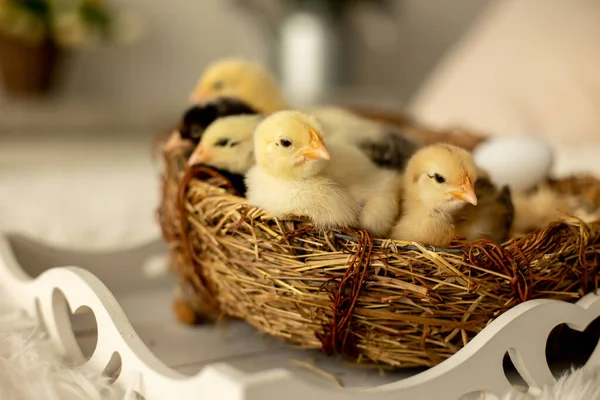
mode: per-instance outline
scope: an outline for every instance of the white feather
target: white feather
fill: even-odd
[[[102,375],[101,371],[94,371],[89,367],[84,366],[78,367],[71,366],[60,354],[52,341],[37,327],[35,322],[29,319],[20,312],[11,312],[0,315],[0,400],[115,400],[119,399],[132,400],[136,398],[133,392],[128,395],[123,393],[109,383],[109,378]]]
[[[547,386],[537,395],[532,395],[520,392],[516,390],[504,396],[502,400],[600,400],[600,368],[591,366],[578,369],[573,368],[569,371],[566,371],[558,380],[556,384],[552,386]]]

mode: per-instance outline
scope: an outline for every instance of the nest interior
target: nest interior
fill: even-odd
[[[187,169],[180,155],[167,155],[159,217],[163,233],[172,251],[173,268],[180,277],[181,301],[176,304],[176,314],[186,322],[194,322],[200,316],[213,319],[222,314],[245,320],[261,331],[306,349],[319,349],[328,354],[343,354],[359,362],[381,363],[397,367],[433,366],[453,355],[494,319],[515,305],[533,298],[551,298],[573,302],[598,287],[598,263],[600,256],[600,222],[586,224],[576,218],[556,222],[542,229],[499,245],[485,240],[458,243],[447,249],[438,249],[411,243],[377,239],[364,231],[352,229],[322,232],[314,230],[307,221],[297,218],[285,220],[272,218],[233,193],[225,178],[206,167]],[[556,190],[586,197],[592,207],[599,207],[600,180],[584,177],[551,181]]]

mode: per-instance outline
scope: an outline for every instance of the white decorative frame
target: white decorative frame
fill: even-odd
[[[443,363],[417,375],[392,383],[373,388],[357,390],[324,388],[304,381],[285,369],[276,369],[251,374],[242,372],[223,363],[209,365],[194,377],[189,377],[169,368],[153,355],[136,333],[114,296],[99,279],[88,271],[78,267],[61,266],[47,270],[34,279],[25,273],[17,261],[7,236],[0,236],[0,296],[14,306],[23,309],[31,318],[38,318],[62,352],[82,363],[86,362],[73,334],[68,312],[87,306],[94,312],[98,327],[98,344],[87,364],[98,371],[110,371],[117,367],[120,355],[121,371],[114,383],[123,389],[133,387],[148,400],[216,398],[224,400],[274,400],[285,396],[286,400],[323,399],[387,400],[404,398],[413,400],[438,398],[453,399],[483,391],[493,395],[501,396],[514,388],[507,379],[502,364],[503,355],[508,351],[512,361],[534,394],[546,385],[553,385],[556,381],[546,361],[545,348],[547,337],[552,329],[562,323],[567,323],[571,328],[582,331],[595,319],[600,316],[600,296],[590,293],[575,304],[552,300],[534,300],[518,305],[496,319],[461,350]],[[600,366],[600,346],[597,346],[586,365]]]

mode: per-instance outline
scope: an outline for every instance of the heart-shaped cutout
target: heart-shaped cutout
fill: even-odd
[[[600,337],[600,318],[597,318],[582,332],[572,329],[565,324],[558,325],[553,329],[549,335],[546,347],[546,359],[556,377],[558,377],[565,370],[570,368],[570,366],[579,367],[586,363],[599,343]]]

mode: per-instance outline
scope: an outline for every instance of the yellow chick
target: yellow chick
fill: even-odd
[[[586,219],[584,215],[576,204],[575,197],[558,193],[546,184],[542,184],[532,191],[523,193],[519,192],[514,196],[515,212],[515,221],[512,232],[516,235],[522,235],[544,227],[554,221],[561,220],[570,215],[573,215],[587,222],[592,222]]]
[[[163,147],[164,152],[170,153],[175,150],[180,150],[187,158],[199,142],[205,130],[211,123],[220,118],[232,115],[255,115],[259,113],[240,99],[221,97],[217,97],[205,103],[188,108],[183,115],[179,123],[178,129],[172,132],[168,140]]]
[[[237,58],[229,58],[217,61],[209,65],[198,81],[190,97],[192,103],[203,103],[217,97],[230,97],[237,98],[249,104],[261,113],[269,114],[287,108],[286,102],[279,88],[278,84],[268,71],[259,64]]]
[[[265,117],[261,115],[238,115],[220,118],[213,122],[204,132],[200,142],[191,155],[188,161],[188,165],[203,164],[237,174],[245,174],[254,163],[253,144],[253,135],[256,128]]]
[[[356,146],[376,164],[380,166],[402,170],[410,156],[424,144],[401,133],[396,127],[362,117],[343,108],[328,106],[320,106],[303,110],[308,114],[315,116],[323,128],[322,133],[331,141],[344,141],[351,145]],[[192,95],[193,102],[204,102],[222,96],[237,98],[260,112],[268,114],[288,108],[278,83],[266,69],[260,65],[241,59],[227,59],[211,64],[205,71]]]
[[[379,168],[354,147],[340,143],[327,147],[320,134],[322,128],[314,117],[295,111],[281,111],[265,119],[256,130],[254,138],[256,165],[250,169],[246,177],[248,201],[275,216],[293,215],[309,217],[317,228],[326,228],[350,226],[358,226],[378,236],[384,236],[389,232],[398,213],[398,197],[401,181],[396,173]]]
[[[361,117],[343,108],[329,106],[310,108],[308,112],[316,117],[323,127],[325,137],[329,142],[345,142],[356,147],[367,156],[376,164],[382,167],[395,169],[400,171],[404,169],[408,160],[419,148],[423,147],[425,143],[401,134],[395,127]]]
[[[461,148],[446,144],[436,144],[422,148],[412,156],[407,165],[404,177],[404,191],[403,214],[392,232],[392,239],[420,242],[438,247],[447,246],[457,235],[453,219],[457,213],[467,204],[477,205],[478,200],[474,190],[474,185],[477,180],[477,172],[470,153]]]

